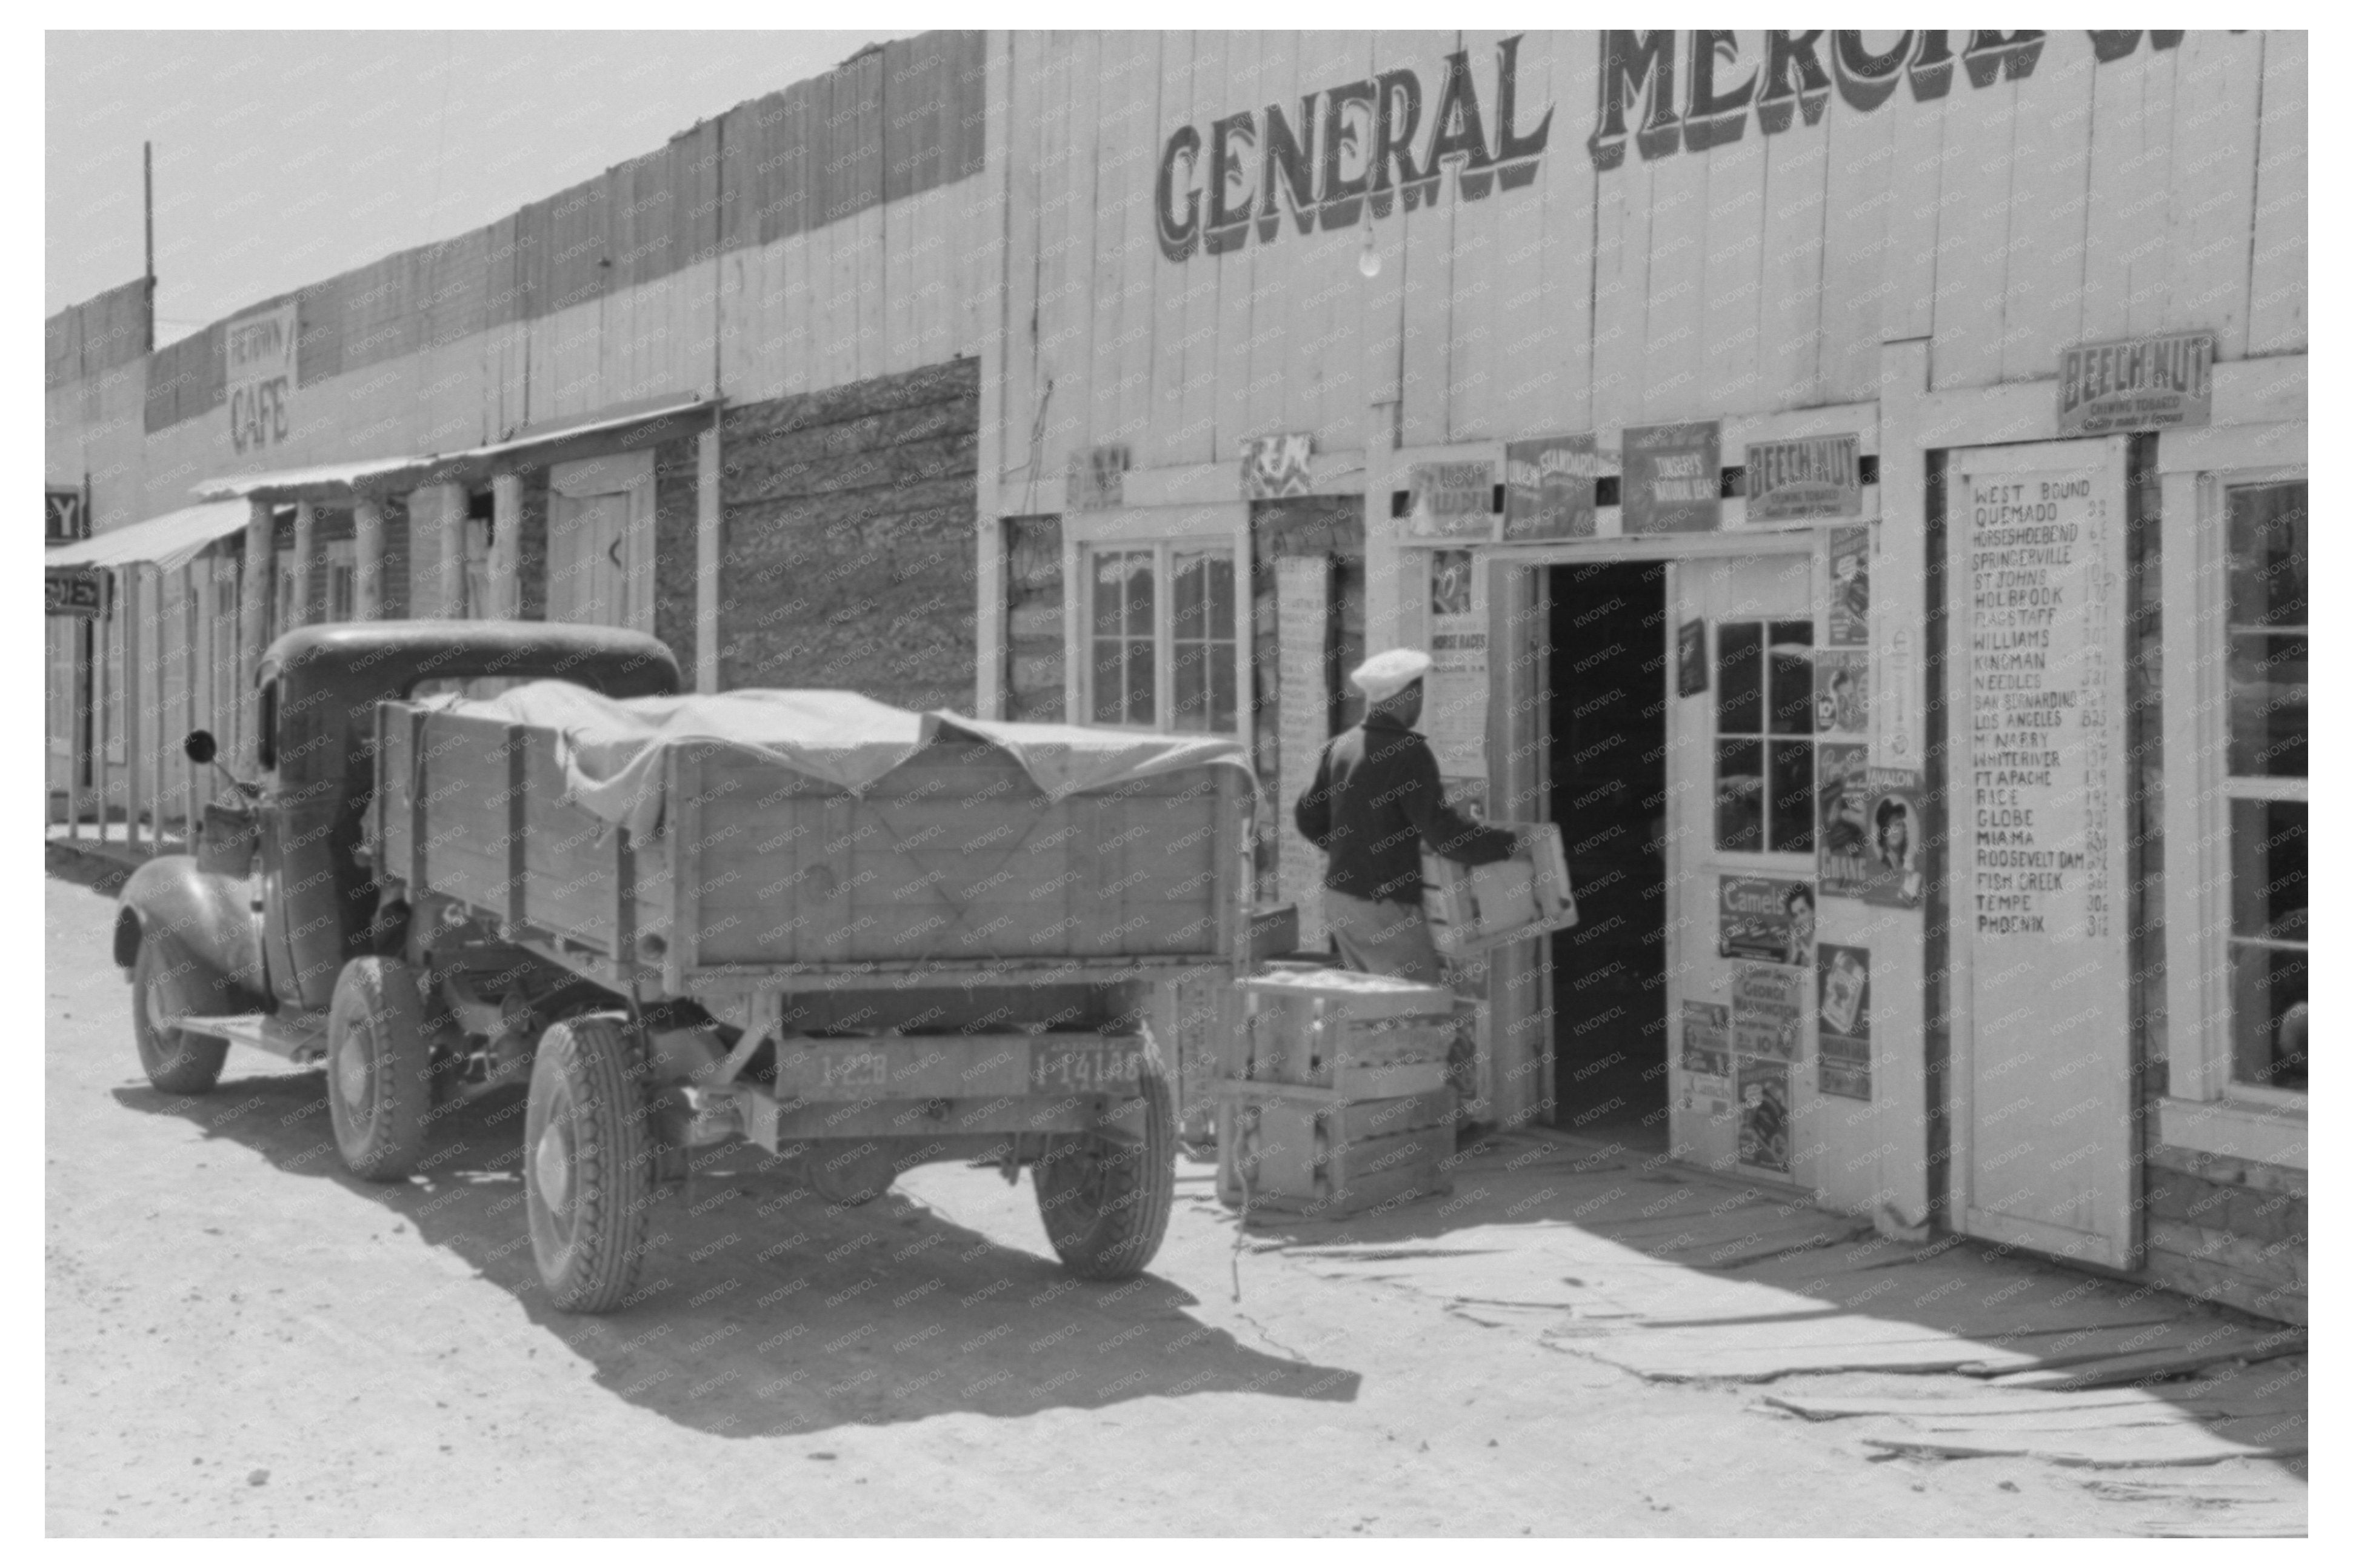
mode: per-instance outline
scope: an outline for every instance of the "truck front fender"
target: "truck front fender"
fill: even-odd
[[[243,882],[206,872],[192,856],[164,856],[144,863],[130,876],[121,893],[113,942],[114,958],[126,971],[134,963],[141,942],[153,940],[168,954],[183,1016],[214,1016],[269,1010],[259,925]]]

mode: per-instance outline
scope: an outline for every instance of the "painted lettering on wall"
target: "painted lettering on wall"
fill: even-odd
[[[1752,117],[1763,135],[1819,124],[1833,91],[1855,112],[1876,110],[1906,84],[1915,101],[1941,99],[1949,91],[1957,63],[1976,89],[2031,76],[2047,38],[2038,30],[1810,31],[1764,30],[1760,56],[1743,59],[1738,34],[1726,30],[1607,30],[1600,35],[1600,100],[1588,149],[1598,170],[1620,168],[1630,135],[1644,161],[1738,142]],[[2107,63],[2128,57],[2141,43],[2139,30],[2090,32],[2095,61]],[[2176,30],[2148,33],[2151,49],[2174,48],[2185,35]]]
[[[1496,44],[1493,88],[1483,100],[1469,50],[1450,53],[1433,100],[1417,72],[1401,68],[1306,95],[1293,106],[1277,103],[1226,114],[1207,126],[1181,125],[1165,142],[1155,192],[1155,228],[1164,256],[1180,263],[1201,249],[1213,256],[1279,237],[1286,213],[1299,233],[1347,228],[1359,221],[1368,205],[1373,217],[1388,217],[1401,195],[1407,211],[1436,203],[1449,165],[1462,200],[1531,184],[1550,134],[1551,105],[1527,124],[1532,109],[1518,102],[1517,52],[1523,37],[1515,35]]]
[[[291,300],[231,321],[226,327],[226,390],[233,447],[240,454],[266,449],[282,444],[290,436],[290,396],[297,383],[298,305]]]

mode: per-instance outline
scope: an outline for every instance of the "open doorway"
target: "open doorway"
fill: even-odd
[[[1637,562],[1550,567],[1549,663],[1550,816],[1561,828],[1581,919],[1551,938],[1555,1125],[1648,1152],[1667,1148],[1668,1066],[1665,834],[1668,681],[1666,566]]]

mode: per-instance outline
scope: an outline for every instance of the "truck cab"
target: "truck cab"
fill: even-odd
[[[226,1041],[168,1028],[170,1019],[255,1015],[286,1023],[328,1007],[342,967],[350,958],[398,946],[399,910],[382,908],[375,871],[364,859],[364,823],[375,782],[375,705],[414,695],[429,683],[562,679],[615,697],[674,694],[679,667],[666,645],[645,634],[596,626],[518,622],[395,621],[342,624],[295,630],[272,642],[257,668],[259,780],[240,782],[241,805],[208,813],[205,853],[158,857],[134,872],[121,892],[113,945],[116,961],[133,974],[142,1055],[153,1081],[171,1092],[204,1092],[216,1078]],[[312,1055],[300,1043],[315,1030],[280,1027],[270,1034],[293,1057]],[[189,753],[201,766],[214,760],[211,736],[192,734]],[[248,858],[259,858],[259,889],[250,887]]]

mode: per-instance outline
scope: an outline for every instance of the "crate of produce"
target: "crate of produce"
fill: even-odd
[[[1352,1102],[1339,1100],[1334,1092],[1299,1086],[1230,1082],[1219,1087],[1218,1196],[1228,1205],[1314,1218],[1336,1218],[1451,1191],[1444,1164],[1454,1151],[1455,1096],[1445,1087],[1419,1094]]]
[[[1449,959],[1470,957],[1507,942],[1576,925],[1578,919],[1559,829],[1556,823],[1494,823],[1519,837],[1522,847],[1512,859],[1472,868],[1423,852],[1424,906],[1435,945]]]
[[[1447,1056],[1457,1029],[1455,996],[1444,988],[1348,970],[1285,968],[1251,976],[1239,983],[1247,1006],[1245,1027],[1237,1044],[1241,1054],[1231,1079],[1330,1089],[1345,1100],[1374,1100],[1424,1093],[1445,1086]]]

